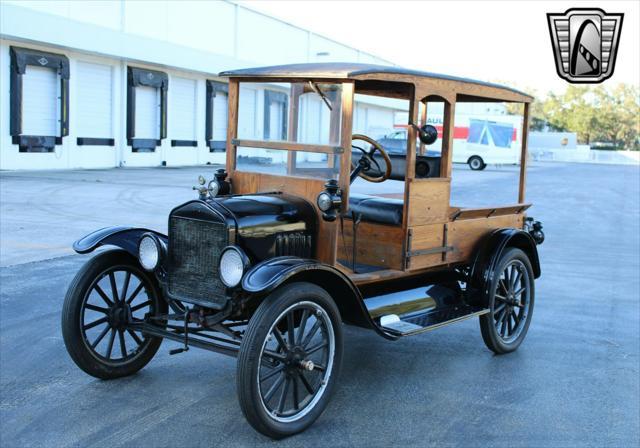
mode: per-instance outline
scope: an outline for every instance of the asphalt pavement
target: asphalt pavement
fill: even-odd
[[[555,446],[639,446],[640,440],[640,170],[637,165],[535,164],[528,175],[528,201],[535,203],[529,213],[544,223],[547,239],[540,249],[542,276],[536,283],[536,302],[529,334],[517,353],[497,357],[484,347],[476,319],[391,343],[368,331],[346,327],[344,361],[337,392],[321,418],[306,432],[276,443],[254,432],[244,419],[236,399],[235,359],[195,349],[170,357],[167,352],[179,344],[166,341],[153,361],[137,375],[105,382],[88,376],[75,366],[65,351],[60,329],[60,314],[65,291],[74,274],[89,256],[70,255],[69,243],[87,232],[104,225],[129,224],[165,229],[168,210],[195,195],[191,189],[199,172],[213,172],[211,167],[172,169],[123,169],[88,171],[0,173],[0,407],[0,447],[76,447],[343,446],[376,447],[399,446]],[[454,169],[453,205],[475,205],[514,202],[516,167],[490,167],[484,172]]]

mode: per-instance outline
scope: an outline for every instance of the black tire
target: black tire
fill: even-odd
[[[338,309],[330,295],[323,289],[311,283],[292,283],[275,291],[264,300],[250,320],[241,344],[237,367],[237,391],[241,408],[246,418],[253,428],[267,436],[277,439],[299,433],[311,425],[323,412],[334,390],[341,366],[343,347],[341,321]],[[284,411],[288,402],[292,403],[291,410]],[[276,354],[280,359],[272,358],[267,353]],[[326,348],[319,348],[327,340]],[[293,386],[289,394],[289,384]]]
[[[480,156],[473,156],[469,158],[468,163],[470,169],[476,171],[483,170],[487,167],[483,160]]]
[[[483,339],[487,347],[498,355],[515,351],[523,341],[526,336],[532,317],[535,299],[534,275],[529,258],[523,251],[517,248],[508,248],[500,259],[494,272],[490,287],[489,305],[490,313],[480,316],[480,326]]]
[[[78,272],[68,288],[62,312],[62,331],[64,342],[68,352],[75,364],[88,374],[101,379],[110,379],[127,376],[135,373],[145,366],[154,356],[161,344],[163,338],[149,337],[127,328],[127,323],[134,319],[142,321],[146,314],[152,315],[165,313],[167,308],[157,284],[152,275],[142,269],[136,259],[123,250],[111,250],[100,253],[89,260]],[[120,358],[114,357],[119,350]],[[96,320],[87,324],[92,318]],[[133,351],[126,348],[134,347]],[[122,287],[118,284],[121,279]]]
[[[423,162],[419,162],[416,166],[416,170],[415,171],[416,177],[420,177],[423,178],[428,177],[430,170],[430,168],[428,164]]]

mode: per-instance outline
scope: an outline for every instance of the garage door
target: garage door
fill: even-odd
[[[135,129],[134,136],[138,139],[160,139],[159,130],[160,110],[159,89],[146,86],[139,86],[135,88],[136,101],[135,114]]]
[[[168,122],[171,129],[171,134],[170,138],[180,140],[196,141],[196,81],[191,79],[179,78],[171,78],[171,99],[169,103]]]
[[[113,114],[112,110],[113,92],[112,67],[107,65],[81,62],[77,63],[77,98],[76,105],[78,112],[77,116],[78,136],[94,138],[113,138]]]
[[[241,86],[240,90],[239,113],[238,134],[239,138],[250,139],[256,139],[256,89],[242,88]]]
[[[212,141],[226,141],[226,137],[228,122],[228,97],[226,93],[218,91],[213,101],[213,132]]]
[[[59,136],[60,132],[60,128],[58,119],[60,107],[59,92],[59,78],[57,73],[53,69],[28,65],[23,80],[23,102],[22,106],[23,116],[23,123],[22,134],[26,135],[45,136]]]

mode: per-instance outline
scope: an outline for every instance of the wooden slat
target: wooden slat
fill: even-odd
[[[454,221],[448,225],[448,242],[447,244],[454,247],[454,252],[447,254],[447,262],[464,262],[468,261],[477,245],[480,240],[488,233],[499,228],[522,228],[524,215],[520,214],[513,214],[501,216]]]
[[[410,228],[410,237],[407,252],[440,248],[444,245],[443,236],[443,230],[444,224],[431,224],[427,225],[415,226]],[[407,269],[412,270],[422,269],[426,267],[431,267],[443,264],[442,257],[442,253],[429,254],[409,257]]]
[[[338,146],[321,145],[298,143],[294,142],[276,141],[246,140],[248,139],[232,139],[232,144],[235,146],[254,148],[272,149],[281,150],[295,151],[310,152],[332,154],[339,154],[343,152],[342,147]]]
[[[357,231],[357,247],[356,262],[376,266],[383,268],[402,269],[403,265],[403,232],[401,227],[364,222],[360,222]],[[347,260],[350,264],[352,260],[353,228],[352,226],[353,222],[349,219],[344,219],[344,238],[340,230],[338,237],[338,258],[342,260]]]
[[[289,120],[288,135],[288,141],[295,142],[298,140],[299,100],[304,88],[304,85],[297,83],[291,84]],[[296,152],[289,152],[287,155],[287,173],[291,174],[295,172],[296,162]]]
[[[528,134],[530,117],[529,108],[529,103],[524,103],[524,110],[522,130],[522,145],[521,149],[520,172],[518,202],[522,204],[525,200],[527,157]]]
[[[424,126],[427,122],[427,102],[423,102],[422,105],[421,118],[420,122],[420,126]],[[419,150],[420,155],[424,155],[426,151],[426,145],[420,141],[420,145]]]
[[[230,142],[237,137],[238,115],[239,91],[238,81],[233,80],[229,80],[228,103],[228,121],[227,132],[226,155],[226,166],[229,176],[231,177],[236,165],[236,147]]]
[[[486,217],[497,216],[521,213],[529,208],[532,204],[513,204],[510,205],[490,207],[472,208],[462,208],[454,210],[450,214],[450,219],[454,221],[456,220],[471,219]]]
[[[411,227],[433,223],[443,223],[448,221],[450,186],[450,179],[441,178],[443,179],[433,182],[424,182],[415,180],[408,183],[410,194],[410,204],[408,216],[408,226]]]
[[[342,190],[343,204],[342,214],[348,212],[348,201],[350,186],[351,156],[352,132],[353,101],[354,95],[354,83],[344,83],[342,89],[342,96],[341,100],[342,104],[341,140],[341,146],[343,149],[340,160],[340,176],[338,181],[339,187]]]
[[[451,178],[452,166],[452,157],[454,141],[454,127],[455,107],[455,103],[444,102],[443,131],[441,155],[441,167],[440,169],[441,177]]]

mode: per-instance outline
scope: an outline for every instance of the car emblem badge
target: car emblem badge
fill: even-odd
[[[42,58],[38,59],[38,62],[43,66],[48,64],[48,60],[44,57],[40,57]]]
[[[571,8],[563,14],[557,13],[551,13],[547,14],[550,36],[555,55],[556,70],[559,76],[571,83],[599,83],[609,78],[613,75],[624,13],[609,14],[600,9],[594,8]]]

